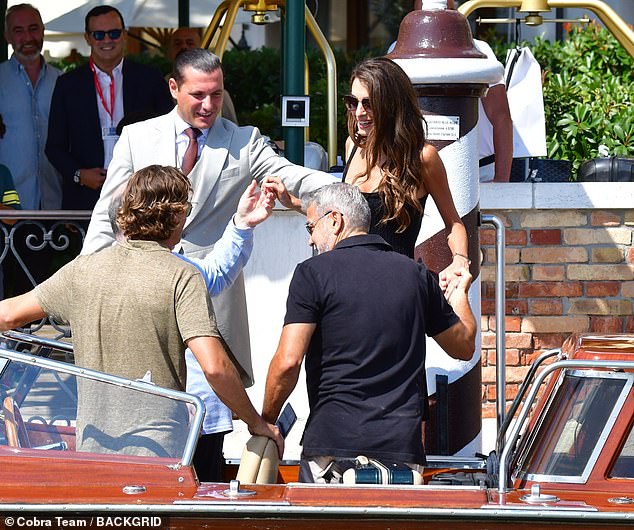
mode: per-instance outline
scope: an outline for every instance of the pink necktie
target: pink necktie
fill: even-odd
[[[181,169],[185,176],[189,174],[195,165],[198,153],[198,142],[197,138],[202,134],[200,130],[192,127],[185,130],[184,133],[189,137],[189,142],[183,158]]]

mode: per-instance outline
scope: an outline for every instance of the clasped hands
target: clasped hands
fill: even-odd
[[[279,177],[275,176],[267,176],[261,181],[259,189],[257,182],[253,179],[240,198],[234,220],[235,225],[239,228],[253,228],[268,218],[271,214],[276,200],[285,206],[292,207],[288,205],[293,203],[293,198],[297,202],[298,200],[290,195]]]
[[[455,258],[449,266],[439,273],[439,284],[447,301],[452,305],[457,295],[462,294],[466,295],[472,282],[473,278],[469,270],[468,263],[465,259],[464,264]]]

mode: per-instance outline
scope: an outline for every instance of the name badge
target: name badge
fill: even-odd
[[[103,127],[102,130],[102,138],[103,140],[108,139],[113,139],[116,141],[118,138],[117,132],[115,127]]]
[[[114,147],[119,137],[116,133],[116,127],[102,127],[102,138],[104,149],[104,168],[107,169],[109,164],[112,159]]]

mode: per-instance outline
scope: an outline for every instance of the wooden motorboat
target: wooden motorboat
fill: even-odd
[[[131,381],[81,368],[67,362],[72,348],[62,343],[12,332],[3,334],[0,345],[0,399],[2,406],[0,437],[0,526],[133,526],[147,528],[435,528],[536,528],[626,526],[634,523],[634,335],[607,336],[572,335],[560,349],[546,352],[536,360],[498,435],[497,451],[485,458],[431,457],[421,485],[309,485],[297,483],[297,463],[281,462],[276,484],[198,483],[191,461],[202,419],[202,406],[197,397],[164,389],[143,381]],[[163,445],[153,433],[171,428],[179,421],[184,435]],[[92,445],[86,445],[87,432],[96,428]],[[127,428],[139,417],[138,428]]]

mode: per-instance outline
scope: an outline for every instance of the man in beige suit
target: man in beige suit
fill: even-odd
[[[174,77],[169,80],[169,88],[178,106],[169,114],[125,127],[116,146],[100,198],[95,207],[82,252],[88,254],[108,246],[114,241],[107,213],[113,192],[137,170],[152,164],[170,165],[184,169],[193,185],[192,210],[182,234],[181,245],[185,254],[194,257],[205,257],[220,237],[236,209],[240,197],[253,178],[260,183],[267,175],[278,175],[290,193],[299,197],[335,180],[331,175],[295,165],[275,153],[268,142],[254,126],[239,127],[218,116],[223,98],[223,74],[219,59],[207,50],[191,49],[180,53],[175,62]],[[252,382],[252,372],[244,282],[241,274],[231,288],[213,300],[220,332],[243,371],[243,381]],[[188,163],[193,149],[197,151],[197,160],[189,173]]]

